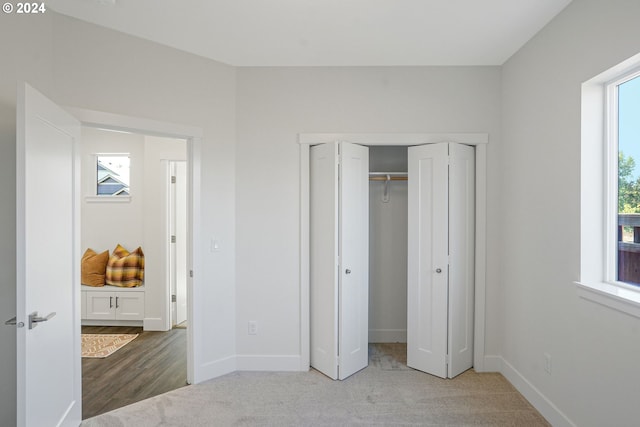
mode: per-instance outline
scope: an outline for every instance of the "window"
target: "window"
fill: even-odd
[[[636,286],[640,286],[640,119],[640,71],[617,79],[607,86],[607,119],[609,155],[610,159],[609,175],[615,179],[611,179],[612,185],[607,196],[609,206],[612,211],[607,216],[615,221],[610,225],[609,236],[608,265],[608,281]]]
[[[96,185],[96,196],[130,196],[130,159],[128,154],[97,154]]]
[[[635,270],[640,271],[640,260],[628,255],[640,247],[640,231],[636,232],[640,224],[640,197],[637,193],[640,188],[640,134],[637,117],[640,113],[640,53],[582,84],[581,110],[580,209],[580,278],[575,283],[578,296],[582,298],[630,315],[640,318],[640,276]]]

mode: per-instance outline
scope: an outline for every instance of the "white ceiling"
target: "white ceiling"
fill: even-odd
[[[501,65],[565,7],[572,0],[48,0],[47,5],[60,13],[235,66],[399,66],[422,65]]]

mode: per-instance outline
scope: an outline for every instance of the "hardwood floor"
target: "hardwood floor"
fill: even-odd
[[[86,419],[186,385],[187,371],[186,363],[187,357],[186,329],[173,329],[167,332],[143,332],[141,327],[105,327],[83,326],[82,333],[139,333],[137,338],[113,354],[103,359],[82,358],[82,381],[83,393],[82,418]]]

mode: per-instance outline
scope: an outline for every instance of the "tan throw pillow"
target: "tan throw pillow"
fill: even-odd
[[[142,284],[144,277],[144,255],[141,247],[130,253],[124,248],[118,244],[108,261],[106,269],[106,284],[121,287],[136,287]]]
[[[99,287],[105,285],[105,276],[107,264],[109,257],[109,251],[105,251],[99,254],[91,249],[87,249],[81,260],[81,283],[88,286]]]

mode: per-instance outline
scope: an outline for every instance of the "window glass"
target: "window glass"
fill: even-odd
[[[130,196],[130,159],[128,155],[97,155],[97,181],[96,194],[99,196]]]
[[[640,286],[640,77],[636,77],[617,86],[617,99],[618,171],[618,270],[617,280],[623,282]]]

